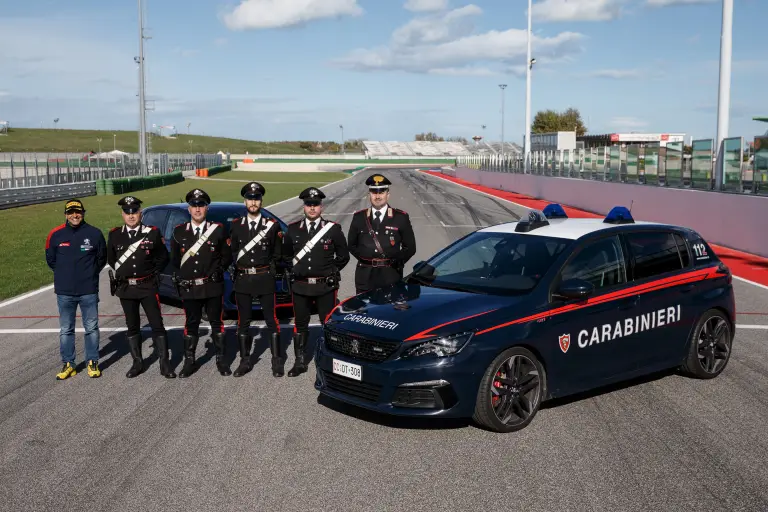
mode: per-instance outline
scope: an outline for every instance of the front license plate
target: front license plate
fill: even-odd
[[[355,380],[362,381],[362,370],[361,366],[342,361],[333,358],[333,373],[339,375],[347,377]]]

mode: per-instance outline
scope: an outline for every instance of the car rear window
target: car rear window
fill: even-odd
[[[633,276],[636,281],[657,276],[680,270],[684,267],[682,257],[673,233],[668,231],[642,231],[625,234],[628,242],[633,260]]]

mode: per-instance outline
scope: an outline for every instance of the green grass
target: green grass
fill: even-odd
[[[54,275],[45,262],[45,241],[51,229],[65,222],[63,211],[64,201],[10,209],[0,211],[0,224],[2,228],[3,265],[0,265],[0,301],[51,283]],[[205,190],[214,201],[232,201],[241,202],[240,186],[221,181],[187,180],[170,186],[137,192],[136,196],[142,200],[145,207],[155,204],[182,202],[188,191],[196,187]],[[87,211],[85,220],[103,231],[105,239],[110,228],[123,224],[117,202],[121,196],[109,195],[82,198]],[[298,181],[294,184],[270,184],[264,199],[265,206],[296,196],[311,183],[322,183],[315,181]],[[326,174],[310,173],[314,179]],[[340,173],[341,178],[348,176]]]
[[[260,183],[268,184],[271,182],[282,182],[302,183],[306,186],[320,186],[349,177],[349,175],[342,172],[296,172],[284,173],[272,171],[230,171],[215,175],[212,179],[223,179],[245,181],[256,181]]]
[[[101,151],[112,151],[115,146],[119,150],[131,153],[138,153],[138,131],[41,129],[11,128],[7,136],[0,136],[0,152],[78,152],[99,151],[99,143],[96,139],[101,138]],[[180,134],[177,139],[172,139],[151,135],[151,150],[156,153],[215,153],[219,151],[234,153],[273,154],[313,154],[299,146],[300,142],[261,142],[227,138]]]
[[[421,164],[425,165],[434,164],[454,163],[457,157],[427,157],[407,159],[388,159],[384,158],[371,160],[362,158],[358,159],[326,158],[319,157],[317,158],[289,158],[285,159],[273,158],[260,158],[254,161],[254,163],[325,163],[356,164],[363,163],[371,165],[374,164]],[[241,162],[241,160],[236,161]]]

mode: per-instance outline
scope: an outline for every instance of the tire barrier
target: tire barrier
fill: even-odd
[[[112,195],[125,194],[142,190],[160,187],[177,183],[184,181],[184,177],[181,171],[176,171],[170,173],[140,177],[134,177],[104,180],[96,180],[96,195]]]

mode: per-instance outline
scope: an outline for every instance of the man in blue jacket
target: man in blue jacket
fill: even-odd
[[[98,314],[99,292],[99,275],[107,262],[106,242],[101,230],[85,222],[84,216],[85,210],[82,201],[73,199],[66,202],[65,207],[66,222],[52,230],[47,237],[45,249],[47,265],[54,271],[54,289],[57,299],[60,318],[60,350],[63,367],[57,375],[57,380],[62,380],[76,375],[75,364],[75,323],[77,306],[80,306],[85,334],[85,355],[87,362],[87,371],[90,377],[99,377],[101,372],[98,366],[99,356],[99,333]]]

